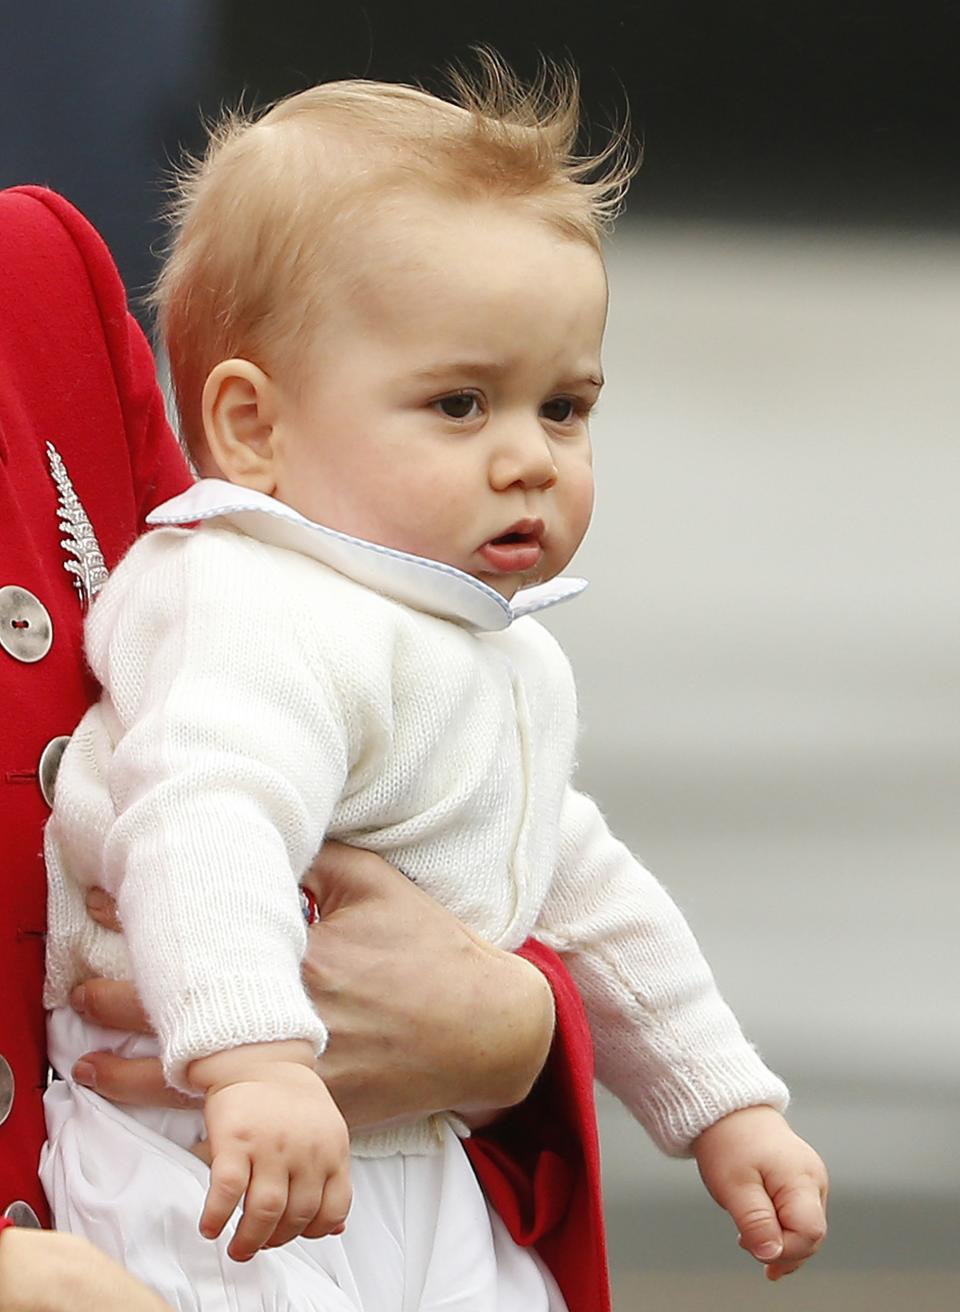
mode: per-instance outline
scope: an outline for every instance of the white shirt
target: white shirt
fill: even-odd
[[[483,583],[453,569],[339,535],[254,492],[209,480],[155,511],[153,520],[202,525],[158,529],[137,542],[104,588],[87,624],[87,655],[105,694],[83,719],[62,761],[46,843],[51,882],[47,1005],[62,1005],[73,983],[90,973],[129,974],[122,940],[90,924],[83,911],[84,888],[98,882],[116,893],[141,994],[158,1031],[168,1079],[181,1086],[190,1060],[238,1044],[302,1036],[321,1049],[326,1037],[299,980],[305,938],[296,886],[326,836],[377,851],[489,941],[512,950],[532,934],[562,953],[584,1000],[596,1044],[598,1077],[621,1098],[666,1152],[684,1153],[699,1132],[733,1109],[760,1102],[785,1107],[786,1091],[745,1041],[680,913],[655,879],[610,835],[596,805],[570,787],[576,735],[576,698],[570,667],[554,639],[525,612],[574,594],[583,584],[559,580],[508,603]],[[358,1151],[425,1151],[435,1136],[427,1123],[371,1137]]]

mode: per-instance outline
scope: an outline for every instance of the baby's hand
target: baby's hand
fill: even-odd
[[[818,1249],[826,1234],[827,1171],[817,1153],[791,1130],[785,1119],[770,1106],[754,1106],[731,1113],[703,1132],[692,1146],[703,1181],[715,1201],[730,1213],[738,1227],[740,1246],[766,1265],[767,1279],[776,1280],[793,1272]]]
[[[211,1184],[199,1225],[202,1235],[217,1238],[245,1194],[243,1213],[227,1251],[234,1260],[246,1261],[262,1248],[278,1246],[301,1234],[311,1238],[342,1232],[351,1201],[348,1131],[337,1107],[314,1069],[311,1045],[298,1041],[243,1046],[192,1062],[188,1072],[190,1081],[206,1091],[205,1115],[211,1159]]]

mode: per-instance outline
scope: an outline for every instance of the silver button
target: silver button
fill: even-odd
[[[36,1213],[28,1203],[18,1200],[8,1206],[3,1213],[4,1217],[17,1226],[25,1228],[42,1229],[41,1225]]]
[[[0,1126],[7,1118],[14,1103],[15,1081],[12,1069],[4,1056],[0,1055]]]
[[[53,627],[51,617],[40,601],[26,589],[11,585],[0,587],[0,644],[13,658],[25,663],[32,663],[41,660],[49,652],[53,638]]]
[[[51,739],[44,748],[39,759],[38,770],[38,779],[42,794],[48,806],[53,807],[56,780],[62,757],[66,747],[70,741],[70,736],[64,735]]]

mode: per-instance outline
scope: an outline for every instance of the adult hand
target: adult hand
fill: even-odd
[[[362,849],[328,841],[304,882],[316,898],[321,918],[311,933],[303,970],[306,985],[332,1036],[318,1068],[352,1129],[367,1128],[451,1108],[476,1127],[526,1097],[546,1061],[553,1035],[553,999],[547,982],[534,966],[479,939],[451,914],[381,858]]]
[[[730,1213],[738,1228],[740,1246],[765,1265],[768,1279],[776,1280],[793,1272],[818,1249],[826,1234],[827,1169],[815,1151],[794,1133],[780,1113],[768,1106],[754,1106],[730,1113],[701,1134],[692,1147],[705,1185],[717,1203]]]
[[[167,1304],[84,1239],[69,1234],[15,1227],[6,1229],[0,1235],[0,1312],[171,1312]]]
[[[303,970],[305,982],[332,1036],[318,1069],[352,1130],[368,1128],[452,1108],[474,1125],[481,1125],[498,1111],[524,1100],[548,1056],[553,1030],[553,1002],[549,987],[538,969],[520,958],[489,946],[378,856],[333,841],[325,845],[305,881],[318,902],[321,920],[311,928]],[[188,1099],[165,1086],[159,1062],[93,1052],[75,1066],[74,1077],[119,1103],[182,1106]],[[87,1018],[104,1026],[147,1033],[150,1027],[131,984],[91,979],[74,991],[71,1002]],[[86,898],[89,915],[107,928],[120,929],[112,898],[94,889]]]
[[[129,1058],[106,1051],[86,1053],[75,1063],[72,1073],[78,1083],[94,1090],[110,1101],[130,1105],[176,1107],[200,1107],[202,1100],[169,1087],[165,1081],[160,1061],[156,1058]],[[112,1029],[151,1035],[153,1031],[133,983],[104,979],[91,979],[74,988],[69,999],[73,1008],[91,1022]],[[113,899],[102,890],[94,889],[87,894],[87,909],[92,918],[109,929],[120,932],[120,924]]]

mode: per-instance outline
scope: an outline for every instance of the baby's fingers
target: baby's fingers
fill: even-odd
[[[318,1238],[330,1234],[338,1234],[343,1232],[352,1201],[352,1189],[348,1167],[344,1167],[331,1175],[325,1184],[321,1206],[310,1224],[303,1232],[306,1238]]]
[[[323,1182],[321,1177],[319,1184],[316,1176],[299,1175],[291,1178],[286,1208],[265,1246],[271,1248],[280,1246],[301,1235],[315,1236],[311,1228],[321,1211]]]
[[[820,1187],[815,1180],[810,1179],[778,1192],[775,1196],[778,1215],[784,1233],[785,1249],[782,1261],[803,1261],[817,1251],[827,1234],[826,1207],[825,1203],[826,1189]]]
[[[784,1248],[784,1238],[774,1205],[763,1186],[759,1182],[737,1185],[722,1201],[738,1227],[740,1246],[760,1262],[768,1263],[780,1257]]]
[[[806,1242],[788,1231],[785,1230],[783,1246],[780,1255],[773,1260],[765,1262],[765,1274],[768,1280],[775,1281],[796,1271],[813,1252]]]
[[[826,1182],[810,1178],[775,1192],[774,1199],[783,1234],[783,1249],[778,1258],[767,1264],[766,1273],[768,1279],[775,1281],[794,1272],[818,1250],[826,1235]]]
[[[785,1229],[783,1250],[780,1257],[766,1265],[766,1277],[770,1280],[775,1281],[798,1270],[815,1251],[819,1244]]]
[[[764,1273],[768,1281],[775,1282],[786,1276],[792,1274],[804,1264],[800,1261],[785,1262],[783,1258],[766,1266]]]
[[[255,1167],[246,1193],[243,1214],[228,1248],[228,1255],[236,1261],[246,1261],[267,1244],[286,1210],[289,1190],[289,1178],[285,1171],[274,1171],[260,1165]]]
[[[251,1165],[248,1157],[242,1153],[219,1152],[213,1160],[211,1167],[211,1183],[199,1224],[200,1233],[206,1238],[213,1239],[219,1236],[243,1195],[250,1179]]]

